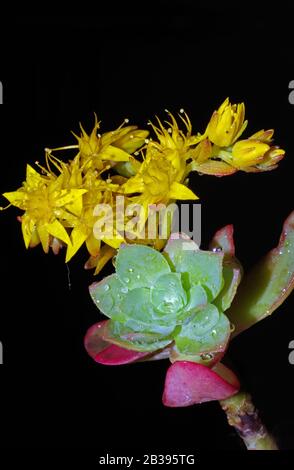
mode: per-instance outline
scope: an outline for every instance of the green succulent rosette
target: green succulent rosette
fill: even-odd
[[[241,268],[233,256],[228,255],[220,248],[215,248],[211,251],[201,251],[194,242],[183,234],[173,234],[162,253],[148,246],[134,244],[122,246],[118,251],[115,262],[116,272],[101,281],[90,286],[90,293],[94,302],[101,312],[110,319],[103,329],[103,339],[122,348],[149,353],[151,358],[164,351],[171,361],[184,360],[210,365],[219,360],[224,353],[230,336],[231,325],[224,311],[230,307],[241,278]]]

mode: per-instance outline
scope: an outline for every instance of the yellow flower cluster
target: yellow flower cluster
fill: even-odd
[[[191,171],[218,176],[230,175],[239,170],[254,172],[270,170],[276,167],[277,163],[284,155],[284,151],[271,145],[273,130],[261,131],[244,140],[238,140],[246,127],[244,103],[232,106],[227,98],[219,109],[213,113],[204,134],[192,134],[192,126],[189,118],[183,109],[178,114],[185,130],[181,130],[174,116],[167,111],[169,120],[162,123],[157,117],[157,124],[148,122],[155,137],[148,138],[150,132],[127,124],[128,120],[112,132],[99,133],[100,123],[95,115],[95,125],[89,136],[82,127],[76,144],[54,149],[45,149],[46,166],[41,166],[37,161],[38,171],[27,165],[26,180],[17,191],[3,193],[10,203],[24,211],[21,219],[23,238],[27,248],[41,244],[46,254],[51,246],[54,253],[58,253],[61,246],[67,246],[66,263],[70,260],[84,243],[90,255],[85,268],[96,268],[95,273],[99,272],[108,260],[113,257],[120,244],[128,239],[124,228],[129,218],[123,213],[123,227],[117,227],[115,220],[113,237],[106,236],[96,239],[93,228],[98,217],[95,211],[96,204],[107,204],[113,209],[113,213],[117,215],[117,195],[124,196],[127,204],[138,204],[145,209],[137,222],[144,229],[148,215],[149,205],[165,204],[177,200],[195,200],[199,198],[187,187],[187,177]],[[72,150],[77,152],[74,158],[66,163],[54,156],[57,151]],[[152,240],[143,240],[142,243],[152,243]]]
[[[197,171],[203,174],[208,174],[218,176],[223,176],[230,175],[239,170],[247,172],[258,172],[272,170],[276,168],[279,161],[284,157],[285,151],[276,146],[271,146],[274,130],[262,130],[243,140],[238,140],[246,128],[248,122],[245,118],[245,108],[244,103],[231,105],[228,98],[222,104],[217,111],[213,113],[209,123],[203,135],[199,135],[199,142],[192,152],[191,156],[192,160],[191,164],[187,166],[187,171]]]

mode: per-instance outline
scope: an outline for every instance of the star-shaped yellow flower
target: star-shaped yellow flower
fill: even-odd
[[[35,245],[41,242],[44,252],[48,252],[51,238],[54,237],[60,240],[67,245],[71,244],[70,238],[64,226],[65,223],[72,224],[76,216],[70,210],[79,198],[80,200],[87,189],[63,189],[63,176],[62,174],[55,178],[51,175],[50,177],[41,175],[29,165],[27,165],[26,180],[21,188],[13,192],[7,192],[3,194],[11,204],[25,211],[21,217],[23,238],[27,249],[31,244]]]

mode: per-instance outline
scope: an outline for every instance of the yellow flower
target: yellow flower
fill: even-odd
[[[27,165],[26,180],[21,188],[13,192],[7,192],[3,194],[11,204],[25,211],[24,215],[21,217],[23,237],[26,247],[33,246],[41,242],[44,251],[47,253],[53,236],[67,245],[71,244],[68,234],[63,224],[72,224],[76,216],[70,210],[78,199],[81,199],[86,190],[84,189],[63,189],[63,177],[62,173],[59,177],[47,176],[42,176],[29,165]]]
[[[285,151],[277,146],[271,146],[272,138],[274,132],[272,129],[266,131],[262,130],[256,133],[246,140],[241,140],[235,143],[232,149],[232,153],[231,164],[236,168],[249,172],[255,172],[266,171],[274,169],[277,167],[277,163],[284,157]]]
[[[217,111],[214,111],[203,137],[208,137],[211,142],[221,147],[226,147],[231,145],[238,139],[245,129],[247,125],[247,121],[244,121],[245,113],[245,108],[244,103],[236,104],[231,105],[228,97],[222,104]]]
[[[113,214],[115,214],[115,194],[119,189],[119,185],[114,183],[110,180],[103,180],[97,176],[95,172],[88,171],[84,178],[83,188],[86,188],[86,192],[83,197],[83,209],[79,217],[74,222],[72,231],[70,235],[71,244],[67,246],[66,261],[67,263],[85,242],[89,254],[94,258],[98,256],[101,246],[102,239],[96,239],[93,230],[94,225],[97,220],[97,216],[95,216],[94,211],[95,207],[99,204],[108,204],[113,210]],[[116,249],[124,240],[116,231],[114,227],[113,237],[109,238],[105,237],[103,241]]]
[[[199,135],[192,135],[192,125],[190,119],[183,109],[181,109],[179,116],[183,123],[186,129],[186,133],[180,130],[177,122],[173,114],[166,110],[171,121],[165,121],[168,127],[166,129],[160,120],[156,115],[159,127],[155,126],[151,121],[149,123],[156,135],[158,142],[150,139],[147,147],[148,149],[153,148],[161,152],[165,151],[166,149],[175,150],[179,153],[180,157],[186,159],[190,158],[188,152],[190,147],[198,143],[203,138]]]
[[[95,124],[90,136],[86,133],[82,126],[80,126],[82,132],[80,136],[73,135],[78,139],[78,147],[81,155],[82,161],[85,165],[85,170],[91,168],[101,170],[103,167],[103,161],[120,162],[128,162],[130,158],[130,154],[142,146],[149,133],[143,130],[138,130],[136,126],[131,126],[123,127],[128,120],[127,118],[123,124],[113,131],[101,134],[97,133],[101,123],[97,121],[97,117],[95,114]]]
[[[136,175],[128,180],[122,187],[124,194],[133,195],[136,193],[142,193],[131,198],[133,202],[142,206],[144,210],[140,217],[138,225],[142,228],[148,216],[148,206],[154,204],[166,204],[171,200],[195,200],[199,198],[186,186],[180,182],[183,176],[183,172],[178,170],[180,165],[175,162],[180,159],[177,150],[171,150],[168,152],[169,158],[167,158],[166,153],[155,152],[143,162],[139,171]]]
[[[241,140],[235,143],[232,149],[232,157],[231,164],[235,167],[240,169],[256,165],[258,163],[262,160],[266,152],[269,150],[270,146],[267,144],[255,139],[248,139],[244,140]]]

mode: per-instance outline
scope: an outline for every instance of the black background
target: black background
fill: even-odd
[[[237,254],[246,269],[277,244],[283,221],[293,208],[294,106],[289,103],[289,82],[294,79],[294,43],[291,31],[293,16],[291,9],[271,13],[267,10],[242,11],[194,9],[183,1],[181,11],[169,7],[163,15],[153,14],[151,5],[144,15],[123,15],[20,17],[11,18],[6,33],[2,32],[0,74],[4,90],[4,104],[0,107],[1,127],[1,152],[0,191],[15,190],[25,178],[25,163],[43,159],[43,147],[55,147],[74,143],[70,130],[77,132],[79,120],[90,131],[95,111],[102,121],[103,131],[115,129],[126,116],[133,123],[143,126],[156,114],[164,118],[165,107],[175,113],[182,107],[189,113],[195,131],[203,131],[213,110],[228,96],[235,102],[244,101],[249,122],[246,137],[262,128],[275,128],[275,141],[288,152],[277,171],[257,175],[241,173],[225,178],[191,175],[190,186],[199,195],[202,206],[202,243],[205,248],[216,229],[228,223],[234,223]],[[87,253],[82,251],[69,264],[71,289],[68,284],[68,273],[63,256],[44,255],[40,248],[25,250],[16,216],[20,212],[12,208],[1,214],[1,292],[0,338],[4,352],[4,364],[0,369],[1,447],[12,448],[96,448],[98,454],[122,449],[150,451],[171,449],[175,452],[189,450],[243,450],[243,444],[229,425],[217,402],[185,409],[167,409],[162,406],[161,399],[167,361],[108,368],[94,363],[83,349],[83,337],[88,327],[101,318],[89,297],[87,287],[93,280],[92,272],[82,270]],[[282,449],[294,449],[294,366],[288,363],[288,344],[294,337],[293,318],[294,300],[293,293],[274,315],[240,336],[230,345],[230,353],[248,390],[252,393],[264,421],[277,439]]]

